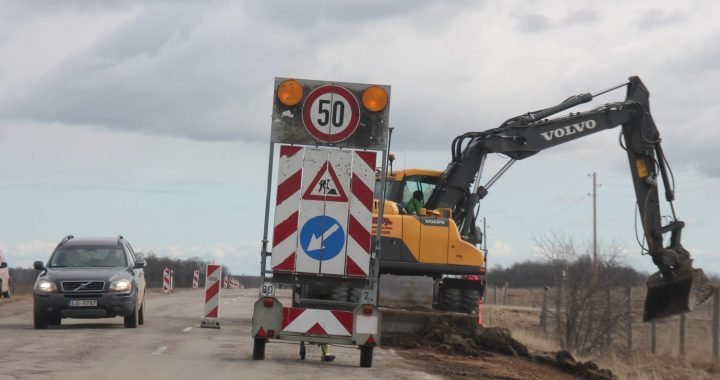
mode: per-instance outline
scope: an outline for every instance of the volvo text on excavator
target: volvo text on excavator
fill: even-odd
[[[713,290],[702,270],[693,268],[691,254],[681,245],[681,232],[685,225],[676,215],[673,178],[661,145],[661,139],[650,111],[648,91],[639,77],[631,77],[627,82],[596,94],[586,93],[571,97],[558,105],[511,118],[496,128],[480,132],[470,132],[456,137],[452,143],[452,160],[444,171],[412,169],[388,173],[384,190],[386,194],[385,215],[380,225],[382,230],[381,273],[400,276],[423,276],[434,279],[435,289],[434,304],[437,309],[471,312],[484,288],[485,258],[482,250],[476,247],[482,240],[481,230],[476,226],[478,204],[498,178],[517,160],[528,158],[545,149],[621,125],[622,146],[627,154],[645,241],[644,250],[652,259],[658,270],[647,282],[648,291],[645,303],[644,320],[648,321],[689,311],[710,297]],[[552,119],[548,117],[590,101],[597,96],[622,87],[628,88],[625,101],[606,104],[592,110],[574,113]],[[509,157],[509,161],[483,185],[479,184],[486,158],[489,153],[498,153]],[[407,213],[403,206],[418,190],[424,193],[425,203],[418,216]],[[671,221],[663,226],[658,191],[658,181],[663,183],[665,199],[670,204]],[[669,233],[669,244],[664,246],[663,237]],[[383,189],[379,178],[376,194]]]

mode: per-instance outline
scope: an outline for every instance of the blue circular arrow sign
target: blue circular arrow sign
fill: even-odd
[[[328,216],[320,215],[309,219],[302,227],[300,233],[300,243],[305,253],[310,257],[319,261],[332,259],[340,253],[344,247],[345,241],[345,233],[339,222],[333,218]]]

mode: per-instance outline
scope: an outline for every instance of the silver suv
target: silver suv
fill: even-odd
[[[34,268],[41,271],[33,287],[34,309],[34,328],[45,329],[49,326],[59,326],[63,318],[112,318],[118,316],[124,317],[124,327],[134,328],[144,323],[144,307],[145,285],[144,273],[145,261],[134,252],[130,244],[121,236],[114,238],[75,238],[71,234],[60,241],[45,266],[41,260],[34,263]]]

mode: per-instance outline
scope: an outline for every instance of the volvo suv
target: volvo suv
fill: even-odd
[[[34,263],[34,268],[40,272],[33,288],[34,308],[34,328],[45,329],[49,326],[59,326],[63,318],[111,318],[119,316],[124,318],[124,327],[134,328],[144,323],[144,309],[145,283],[144,274],[145,260],[134,252],[129,242],[121,236],[114,238],[76,238],[69,234],[58,244],[45,266],[41,260]]]

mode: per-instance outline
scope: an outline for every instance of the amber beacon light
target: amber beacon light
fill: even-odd
[[[283,81],[278,87],[277,90],[277,94],[279,101],[283,104],[287,106],[293,106],[298,104],[302,100],[303,94],[303,89],[299,82],[291,79]]]
[[[383,110],[386,106],[388,101],[388,97],[386,91],[379,86],[371,86],[364,90],[362,98],[362,102],[364,107],[369,111],[373,112],[377,112]]]

